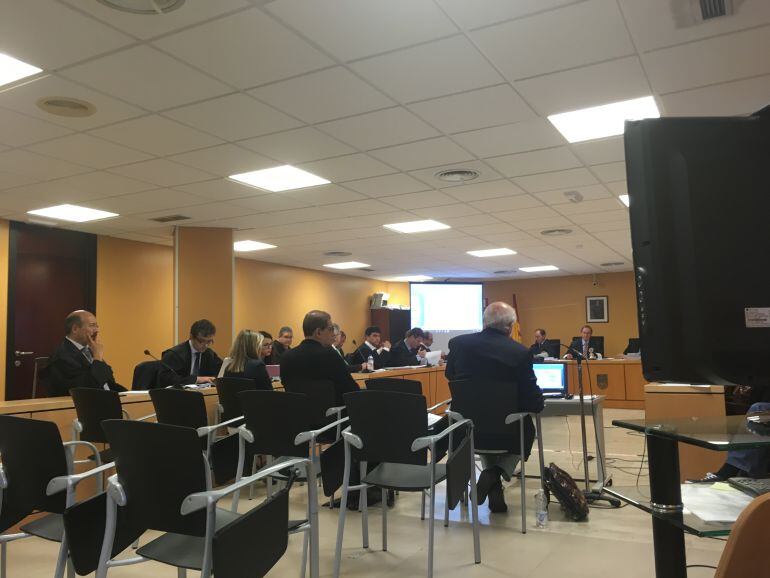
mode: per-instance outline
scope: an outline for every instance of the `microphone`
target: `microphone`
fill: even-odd
[[[575,355],[577,360],[585,360],[586,358],[583,354],[583,353],[570,346],[560,343],[560,346],[566,349],[569,353],[573,353],[573,355]]]
[[[174,369],[166,363],[152,354],[149,349],[145,349],[144,352],[145,355],[150,357],[154,360],[162,365],[166,369],[170,372],[173,377],[174,382],[173,387],[180,387],[181,385],[180,383],[181,379]]]

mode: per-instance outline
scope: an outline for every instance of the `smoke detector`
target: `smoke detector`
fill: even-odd
[[[38,99],[36,105],[43,111],[54,115],[68,117],[87,117],[93,115],[96,111],[96,107],[92,104],[88,102],[68,97],[53,96]]]
[[[571,191],[566,191],[562,194],[572,203],[580,203],[584,198],[582,194],[578,191],[574,190],[569,190]]]
[[[439,172],[435,174],[436,178],[443,181],[454,183],[471,181],[479,177],[480,172],[470,169],[447,169]]]
[[[179,8],[185,3],[185,0],[96,0],[100,3],[114,9],[135,14],[152,15],[162,14],[170,12]]]
[[[574,231],[572,229],[564,228],[555,228],[553,229],[548,229],[541,231],[540,235],[547,236],[558,236],[569,235]]]

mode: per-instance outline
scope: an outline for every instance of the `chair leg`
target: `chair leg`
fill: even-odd
[[[421,514],[420,518],[421,520],[425,520],[425,515],[426,495],[425,490],[421,490]]]
[[[68,557],[68,550],[67,541],[65,536],[60,544],[55,571],[54,578],[64,578],[65,570],[67,565]]]
[[[522,533],[526,535],[526,504],[525,481],[526,480],[525,473],[525,466],[526,458],[524,450],[524,418],[520,420],[520,479],[521,507],[522,529]]]
[[[3,541],[0,545],[0,578],[6,578],[6,573],[7,569],[6,565],[7,547],[7,543]]]
[[[335,554],[333,572],[333,578],[339,578],[340,573],[342,546],[344,531],[345,519],[347,508],[347,503],[349,490],[350,462],[350,449],[347,441],[344,442],[345,456],[345,462],[343,474],[343,481],[337,532],[337,538],[335,548]]]
[[[382,524],[382,550],[387,552],[387,491],[384,487],[381,490]]]
[[[302,558],[300,574],[300,578],[305,578],[306,576],[308,549],[310,538],[309,532],[304,532]]]
[[[430,514],[429,523],[428,565],[428,578],[433,578],[434,544],[435,514],[435,479],[432,479],[432,483],[430,491],[429,516]]]
[[[67,578],[75,578],[75,571],[74,566],[71,560],[68,557],[66,565],[67,574]]]
[[[367,462],[362,461],[360,464],[360,472],[361,488],[359,492],[359,504],[362,515],[362,530],[363,548],[369,548],[368,517],[368,504],[367,487],[363,480],[367,472]]]
[[[178,578],[186,578],[187,574],[187,572],[185,568],[177,568],[177,572]]]
[[[473,433],[471,428],[470,437],[471,446],[470,450],[471,460],[470,491],[470,501],[472,517],[472,521],[474,545],[474,560],[476,564],[481,564],[480,543],[477,496],[477,489],[475,471],[475,456],[473,442]]]

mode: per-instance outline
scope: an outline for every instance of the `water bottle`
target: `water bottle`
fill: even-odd
[[[547,502],[546,495],[542,488],[535,494],[535,505],[536,527],[539,528],[546,528],[548,519]]]
[[[372,355],[369,355],[368,359],[367,360],[367,369],[370,371],[374,371],[374,360]]]

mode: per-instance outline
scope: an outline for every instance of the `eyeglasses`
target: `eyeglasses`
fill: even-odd
[[[192,339],[195,341],[199,344],[202,345],[210,346],[214,344],[214,339],[212,338],[205,338],[197,336]]]

